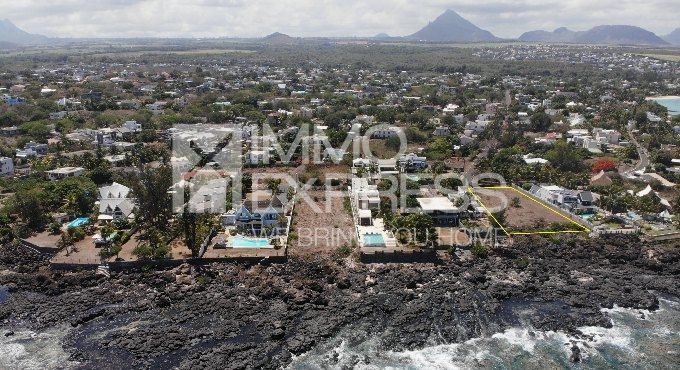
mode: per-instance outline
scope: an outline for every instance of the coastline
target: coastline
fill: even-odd
[[[657,100],[676,99],[680,99],[680,96],[676,95],[671,95],[667,96],[660,96],[650,97],[646,97],[645,100]]]
[[[528,325],[535,330],[577,336],[582,327],[611,327],[612,322],[602,308],[627,307],[656,311],[660,306],[655,292],[678,296],[680,286],[677,272],[680,252],[673,248],[646,244],[630,237],[592,240],[573,239],[572,243],[553,244],[547,237],[523,238],[511,248],[494,250],[486,259],[473,258],[464,250],[452,260],[436,264],[357,264],[350,259],[294,258],[284,265],[260,265],[218,264],[207,266],[183,266],[172,270],[113,273],[110,279],[90,272],[61,273],[44,270],[44,262],[5,245],[3,255],[13,263],[0,263],[0,284],[10,287],[7,301],[0,306],[0,335],[31,330],[37,333],[66,325],[68,329],[61,342],[70,359],[84,365],[106,363],[113,369],[170,366],[180,368],[213,367],[274,369],[289,365],[294,359],[332,342],[333,338],[346,331],[376,334],[379,351],[408,352],[485,337]],[[526,255],[531,260],[526,267],[513,262]],[[18,270],[17,261],[34,268]]]
[[[458,343],[438,344],[419,349],[399,352],[383,351],[379,345],[379,338],[374,336],[359,342],[349,333],[343,333],[321,348],[295,358],[286,369],[301,370],[311,368],[365,368],[369,369],[392,368],[465,369],[512,368],[563,368],[565,364],[578,361],[583,368],[603,367],[613,361],[624,362],[640,368],[653,363],[664,369],[663,363],[672,363],[673,347],[680,337],[680,323],[673,319],[680,313],[680,299],[659,296],[660,308],[656,310],[642,310],[618,307],[602,310],[612,321],[613,327],[587,326],[576,329],[582,334],[570,334],[560,331],[541,331],[529,326],[519,326]]]

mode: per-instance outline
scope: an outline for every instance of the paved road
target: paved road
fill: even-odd
[[[628,129],[630,140],[636,147],[638,152],[639,160],[635,167],[629,170],[624,173],[625,176],[632,176],[634,172],[639,171],[643,171],[650,165],[649,154],[646,148],[643,147],[637,140],[633,134],[631,129]]]

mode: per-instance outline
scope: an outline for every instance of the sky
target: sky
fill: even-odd
[[[476,25],[501,37],[514,38],[526,31],[538,29],[552,30],[565,25],[573,30],[585,30],[597,25],[608,24],[626,24],[639,26],[661,35],[666,34],[680,26],[680,0],[499,0],[495,1],[469,0],[442,1],[438,0],[219,0],[0,0],[0,19],[8,19],[26,31],[54,37],[260,37],[277,31],[291,35],[304,37],[315,36],[339,37],[348,36],[373,36],[379,33],[386,33],[392,36],[402,36],[414,33],[447,9],[452,9]]]

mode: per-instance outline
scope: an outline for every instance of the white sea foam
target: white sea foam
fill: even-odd
[[[77,364],[68,361],[68,354],[62,349],[61,342],[67,331],[65,328],[54,328],[43,332],[37,333],[29,330],[21,331],[16,331],[14,335],[6,337],[0,337],[0,369],[44,370],[45,369],[67,369],[72,367]]]
[[[327,362],[329,352],[324,350],[299,357],[291,366],[292,369],[355,368],[364,370],[385,369],[422,369],[445,370],[503,368],[564,368],[569,362],[572,344],[576,344],[580,348],[583,368],[594,368],[611,367],[612,363],[622,362],[630,364],[634,368],[655,365],[667,366],[671,360],[669,352],[679,340],[677,318],[680,305],[677,301],[660,300],[661,310],[650,313],[646,311],[616,307],[603,311],[612,318],[613,328],[589,327],[580,328],[583,333],[594,336],[592,341],[568,335],[562,332],[532,330],[525,328],[511,328],[488,337],[472,339],[461,343],[435,345],[418,350],[395,352],[381,350],[377,336],[351,346],[347,341],[340,342],[332,348],[337,354],[338,362]],[[646,320],[640,317],[641,312],[645,313]]]

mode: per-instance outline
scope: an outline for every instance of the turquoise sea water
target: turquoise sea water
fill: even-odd
[[[472,339],[462,343],[433,345],[419,350],[398,352],[381,350],[379,338],[375,336],[357,334],[361,330],[347,331],[322,348],[297,357],[289,368],[295,370],[338,368],[367,369],[434,369],[632,369],[680,369],[680,301],[673,299],[660,299],[660,309],[653,312],[633,309],[617,308],[602,310],[612,319],[613,327],[609,329],[598,327],[581,327],[581,331],[592,339],[576,338],[561,332],[533,330],[529,327],[516,327],[481,338]],[[569,358],[574,343],[580,348],[582,359],[579,363],[572,363]]]
[[[673,97],[669,98],[654,98],[650,99],[653,100],[662,105],[668,109],[670,115],[680,115],[680,97],[678,98]]]
[[[265,247],[269,245],[268,239],[246,238],[237,237],[233,239],[232,246],[235,248],[260,248]]]

